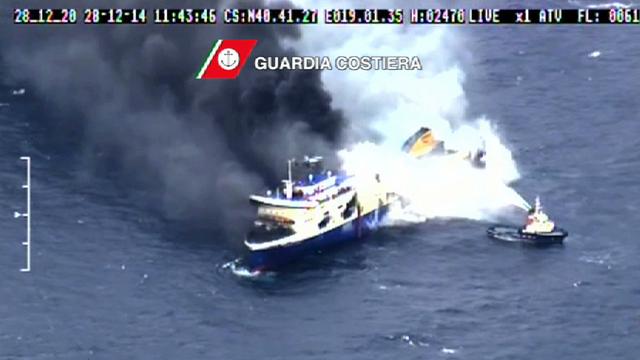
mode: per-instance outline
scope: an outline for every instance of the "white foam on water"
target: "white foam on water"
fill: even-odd
[[[245,267],[240,265],[238,260],[233,260],[235,261],[230,261],[222,265],[222,268],[230,270],[234,275],[245,278],[255,278],[261,275],[263,273],[260,271],[253,271]]]
[[[596,58],[600,56],[601,54],[601,52],[597,50],[595,51],[594,51],[588,54],[588,57],[592,58]]]
[[[458,350],[454,349],[443,347],[441,350],[442,353],[449,354],[455,354],[457,351]]]
[[[579,261],[587,263],[599,265],[604,266],[608,269],[611,269],[615,262],[610,252],[591,252],[583,255],[579,257]]]

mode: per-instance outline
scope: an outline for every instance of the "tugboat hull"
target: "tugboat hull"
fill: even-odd
[[[389,205],[385,205],[360,217],[335,228],[315,236],[296,243],[286,245],[262,250],[255,250],[250,252],[248,256],[248,264],[252,271],[260,271],[277,268],[291,262],[300,260],[307,256],[341,245],[356,241],[366,236],[372,231],[378,228],[381,222],[388,212]]]
[[[561,228],[557,228],[550,232],[546,233],[527,233],[522,231],[522,229],[515,227],[498,225],[490,227],[487,231],[488,236],[492,238],[504,241],[519,242],[532,245],[543,245],[562,244],[564,240],[568,235],[568,232]]]

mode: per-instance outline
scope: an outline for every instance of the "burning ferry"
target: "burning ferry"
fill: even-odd
[[[257,271],[274,268],[318,251],[359,239],[378,227],[386,214],[390,204],[399,199],[398,195],[389,189],[379,175],[365,176],[353,176],[324,169],[322,157],[305,157],[303,161],[288,160],[288,176],[279,187],[268,191],[263,195],[251,195],[250,200],[257,208],[257,216],[253,227],[247,235],[244,244],[249,251],[248,264],[252,270]],[[473,152],[460,152],[445,150],[443,142],[435,139],[430,129],[423,126],[404,143],[403,150],[416,158],[421,158],[428,155],[442,155],[471,162],[475,166],[484,168],[484,149]]]
[[[252,229],[246,237],[245,244],[249,251],[249,265],[254,271],[274,268],[306,255],[337,245],[360,239],[379,226],[390,205],[398,197],[386,188],[379,175],[370,178],[354,177],[324,169],[322,157],[306,157],[301,163],[293,159],[288,161],[288,178],[282,181],[282,185],[273,191],[267,191],[265,195],[251,195],[250,200],[257,208],[257,218]]]

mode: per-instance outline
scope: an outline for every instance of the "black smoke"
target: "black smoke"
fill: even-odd
[[[293,55],[293,51],[282,46],[282,40],[299,38],[299,28],[291,25],[223,25],[221,16],[216,25],[152,25],[152,9],[167,7],[217,8],[232,7],[266,7],[259,1],[222,3],[214,1],[83,1],[58,1],[55,7],[76,7],[80,16],[76,25],[12,25],[3,20],[0,32],[0,59],[5,77],[27,89],[34,105],[40,111],[33,123],[61,142],[68,142],[82,157],[82,166],[97,172],[107,166],[116,169],[119,178],[134,181],[144,189],[153,205],[167,218],[211,223],[234,235],[249,212],[247,195],[279,180],[285,172],[286,158],[316,153],[331,155],[340,144],[343,116],[331,108],[331,98],[323,88],[319,72],[255,72],[250,60],[237,80],[195,80],[195,75],[216,39],[259,39],[253,56]],[[142,25],[82,25],[82,10],[87,7],[135,7],[148,9],[149,23]],[[51,7],[48,1],[30,1],[4,5],[4,15],[12,11],[8,6],[24,8]],[[269,3],[271,7],[290,5]]]

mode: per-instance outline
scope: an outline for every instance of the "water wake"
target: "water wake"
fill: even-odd
[[[259,271],[255,271],[241,265],[240,263],[240,259],[236,259],[236,260],[228,262],[222,265],[222,269],[227,269],[231,271],[235,275],[242,278],[256,278],[263,273]]]

